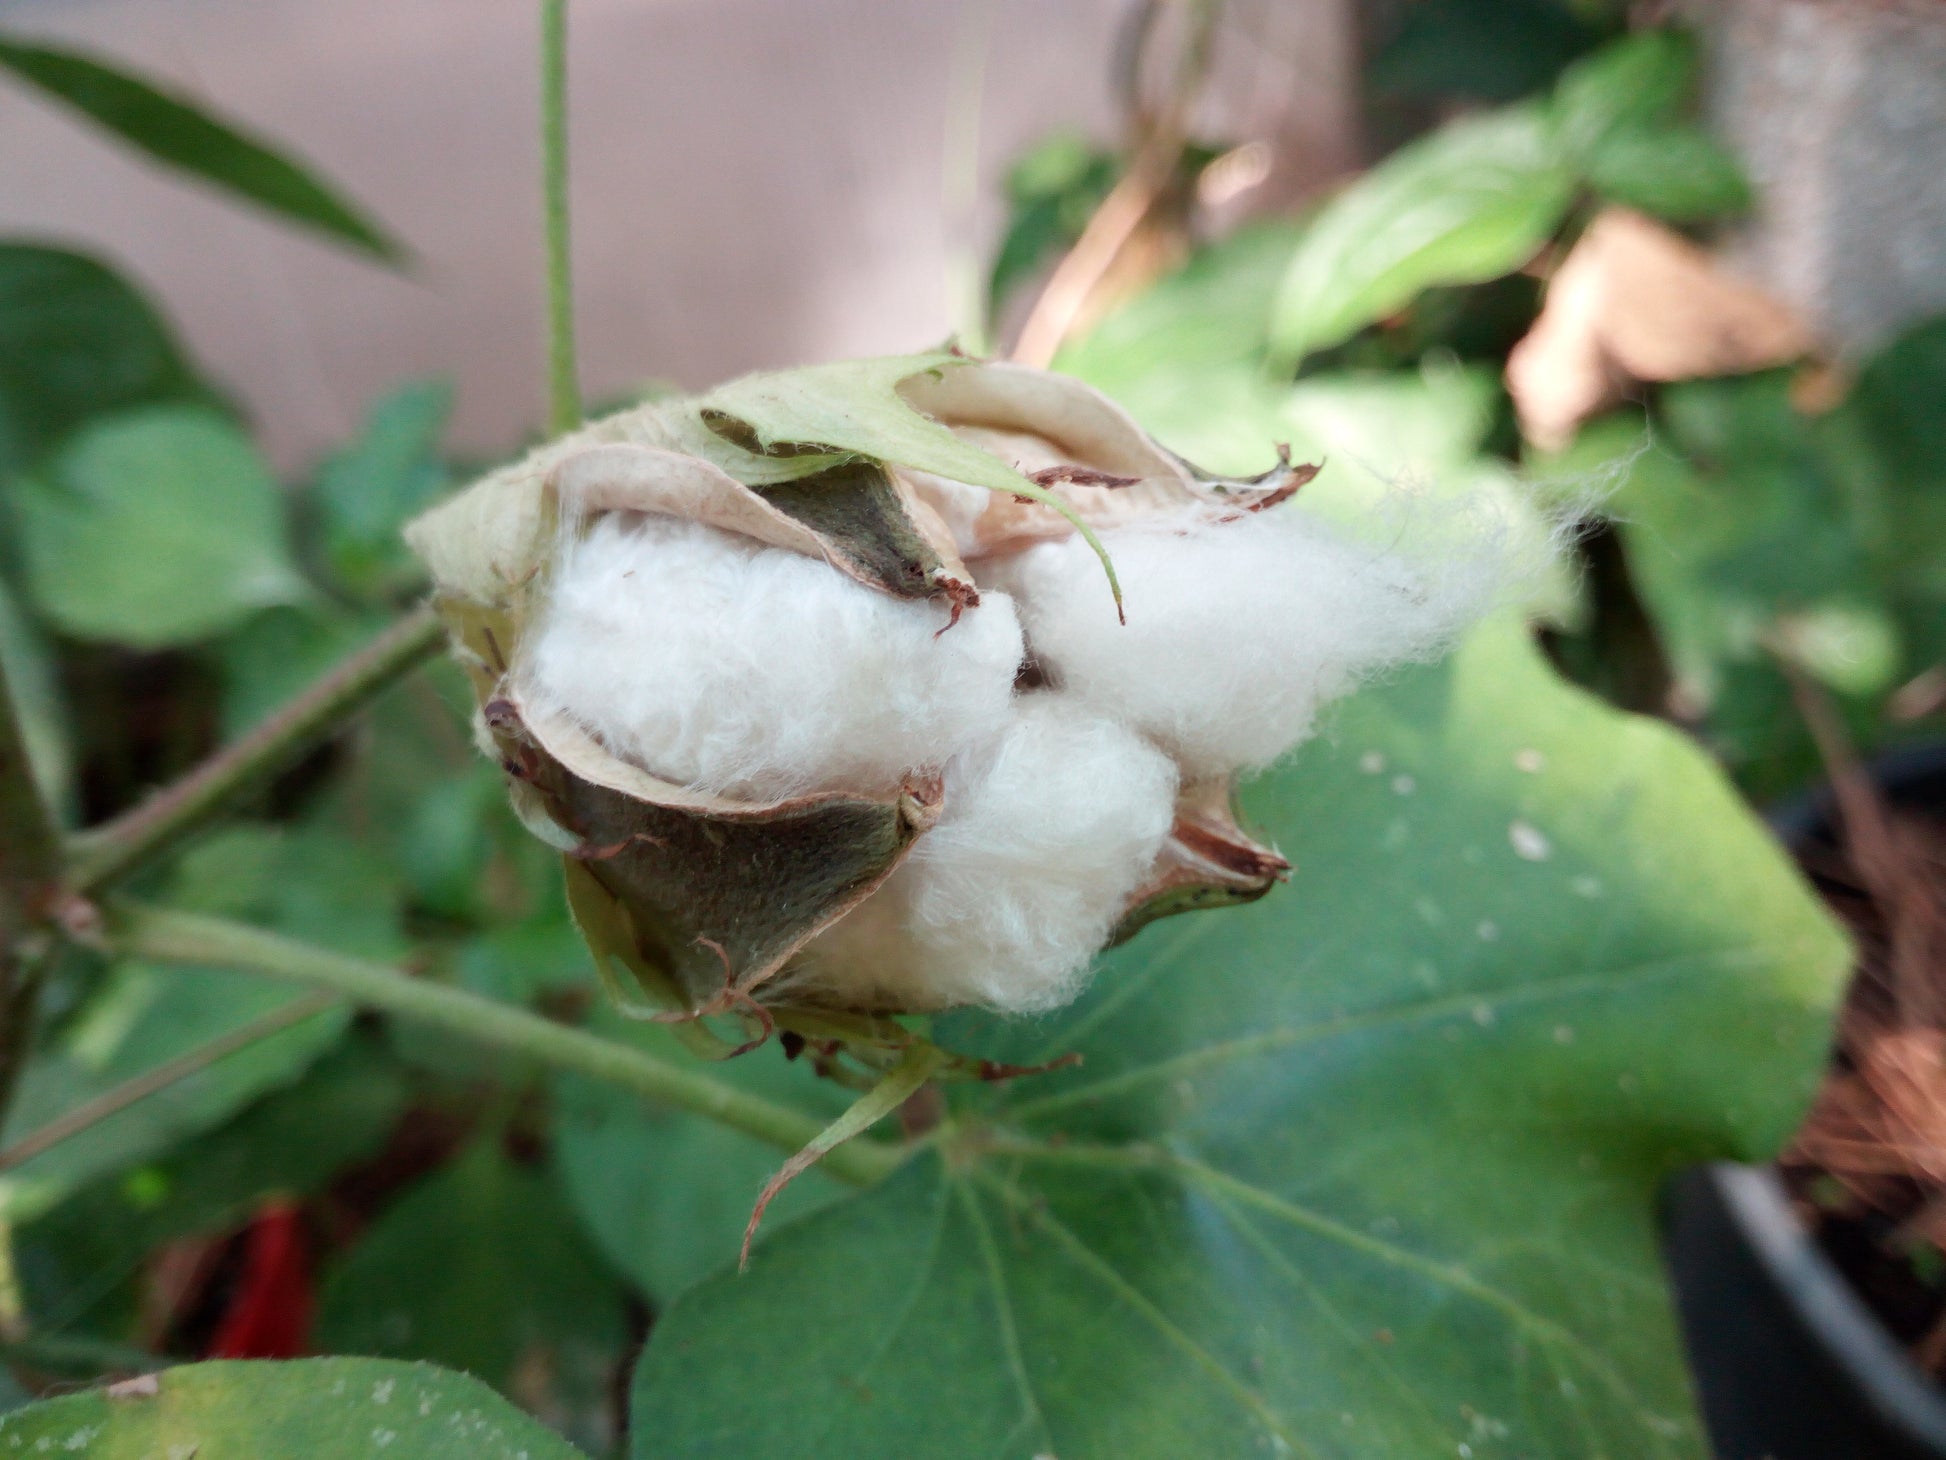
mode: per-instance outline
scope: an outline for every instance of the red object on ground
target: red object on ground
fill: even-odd
[[[211,1359],[292,1358],[306,1353],[313,1308],[308,1242],[298,1205],[282,1200],[264,1203],[244,1235],[241,1273],[228,1307],[204,1355]]]

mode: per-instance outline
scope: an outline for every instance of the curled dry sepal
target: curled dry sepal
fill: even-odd
[[[1004,1011],[1046,1010],[1072,999],[1099,948],[1162,915],[1260,898],[1289,868],[1232,814],[1233,783],[1312,733],[1318,708],[1379,668],[1435,653],[1488,606],[1497,565],[1480,533],[1459,552],[1415,550],[1398,523],[1331,525],[1289,498],[1317,469],[1287,461],[1255,480],[1214,477],[1159,446],[1098,392],[1057,374],[938,353],[749,376],[703,396],[648,404],[599,421],[486,478],[410,527],[479,700],[481,742],[505,769],[520,817],[563,855],[572,908],[609,983],[635,1011],[740,1015],[757,1038],[779,1025],[833,1063],[840,1048],[874,1070],[890,1069],[913,1039],[886,1015],[973,1003]]]

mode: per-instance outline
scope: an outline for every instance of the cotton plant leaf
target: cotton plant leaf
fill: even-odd
[[[505,1392],[526,1392],[528,1406],[550,1414],[583,1443],[600,1444],[611,1438],[609,1387],[627,1340],[624,1290],[584,1237],[547,1166],[515,1164],[488,1135],[405,1192],[321,1278],[314,1341],[320,1351],[424,1359],[475,1375]]]
[[[233,423],[204,407],[155,405],[98,419],[71,437],[30,476],[15,480],[13,492],[29,599],[54,625],[69,634],[149,650],[184,645],[236,627],[260,608],[305,601],[311,592],[293,560],[281,491],[253,444]]]
[[[636,1455],[1155,1456],[1274,1453],[1343,1460],[1444,1455],[1699,1459],[1704,1449],[1656,1252],[1654,1194],[1667,1173],[1704,1158],[1764,1159],[1793,1125],[1818,1076],[1848,949],[1783,856],[1700,751],[1667,727],[1621,715],[1559,681],[1519,629],[1504,623],[1481,632],[1453,660],[1357,697],[1325,737],[1246,790],[1245,811],[1297,866],[1291,883],[1252,907],[1154,928],[1108,957],[1079,1005],[1032,1025],[965,1016],[939,1030],[945,1043],[1019,1060],[1077,1051],[1084,1064],[962,1101],[947,1135],[890,1182],[776,1230],[757,1245],[747,1274],[706,1280],[662,1315],[636,1377]],[[766,1403],[747,1403],[750,1373],[763,1373]],[[776,1324],[778,1313],[817,1313],[816,1324]]]
[[[21,470],[90,418],[145,403],[198,401],[208,396],[164,319],[133,286],[93,257],[24,243],[0,243],[0,473]]]
[[[779,1165],[778,1151],[687,1112],[650,1103],[612,1087],[564,1075],[553,1085],[559,1117],[554,1138],[563,1184],[584,1225],[609,1261],[658,1304],[669,1302],[685,1287],[736,1260],[741,1232],[758,1194]],[[852,1098],[844,1089],[815,1075],[805,1060],[788,1061],[774,1044],[714,1067],[714,1077],[829,1120],[842,1113]],[[766,1222],[780,1224],[835,1200],[846,1188],[814,1167],[788,1186],[772,1204]],[[598,1010],[592,1023],[601,1032],[671,1059],[689,1059],[674,1030]]]
[[[1657,27],[1629,35],[1580,60],[1562,75],[1549,102],[1562,147],[1576,160],[1585,160],[1606,142],[1622,135],[1641,135],[1677,124],[1695,89],[1699,58],[1695,40],[1683,31]]]
[[[1573,198],[1575,177],[1563,159],[1548,111],[1536,103],[1457,121],[1401,149],[1345,188],[1317,211],[1289,263],[1273,305],[1270,328],[1272,356],[1293,364],[1398,311],[1429,287],[1482,282],[1508,274],[1527,262],[1559,227]]]
[[[196,104],[89,54],[48,46],[0,38],[0,68],[69,107],[152,158],[387,263],[402,263],[405,251],[374,222],[303,165],[246,132],[209,114]]]
[[[422,1364],[363,1358],[317,1358],[283,1362],[225,1361],[186,1365],[103,1388],[49,1399],[0,1415],[0,1455],[84,1455],[90,1460],[261,1460],[273,1455],[312,1460],[586,1460],[585,1455],[521,1412],[475,1378]]]

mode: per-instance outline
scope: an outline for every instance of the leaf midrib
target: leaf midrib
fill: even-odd
[[[1734,972],[1779,956],[1771,947],[1744,945],[1735,949],[1695,953],[1510,989],[1453,993],[1312,1023],[1262,1031],[1191,1049],[1164,1060],[997,1111],[1011,1121],[1034,1121],[1048,1113],[1179,1078],[1252,1055],[1321,1042],[1367,1030],[1467,1014],[1483,1007],[1492,1010],[1633,989],[1690,972],[1702,977]]]
[[[1574,1331],[1547,1318],[1463,1268],[1446,1263],[1349,1226],[1180,1153],[1156,1146],[1122,1147],[1066,1144],[1056,1147],[1024,1142],[1005,1146],[1008,1157],[1047,1164],[1081,1166],[1172,1176],[1199,1190],[1221,1209],[1226,1196],[1395,1268],[1415,1274],[1492,1309],[1547,1348],[1568,1353],[1619,1400],[1628,1414],[1645,1416],[1653,1412],[1598,1351]],[[1107,1266],[1078,1236],[1039,1207],[1031,1215],[1073,1248],[1084,1251],[1099,1265]],[[1656,1455],[1677,1457],[1667,1440],[1645,1419],[1638,1428],[1649,1436]],[[981,1179],[1011,1204],[1021,1206],[1020,1198],[989,1176]],[[1208,1364],[1222,1366],[1198,1348]]]

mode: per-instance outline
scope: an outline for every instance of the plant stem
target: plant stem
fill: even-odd
[[[119,1084],[69,1110],[0,1151],[0,1173],[14,1169],[56,1145],[234,1054],[330,1009],[341,1001],[336,996],[322,993],[304,996]]]
[[[163,909],[123,905],[109,919],[109,942],[116,951],[153,960],[232,968],[327,989],[357,1003],[628,1090],[703,1116],[793,1154],[815,1141],[826,1123],[631,1047],[456,988],[405,975],[388,966],[321,949],[221,919]],[[903,1161],[904,1151],[879,1142],[858,1140],[833,1150],[822,1163],[831,1174],[854,1185],[870,1185]]]
[[[11,1347],[25,1340],[29,1331],[27,1317],[15,1260],[12,1222],[0,1215],[0,1346]]]
[[[24,735],[5,673],[0,667],[0,1125],[4,1120],[12,1092],[31,1045],[41,976],[51,942],[44,928],[60,864],[58,837],[35,782]]]
[[[296,755],[337,728],[341,721],[435,651],[443,637],[440,621],[429,606],[420,606],[386,630],[234,744],[218,752],[190,774],[109,823],[76,835],[69,844],[69,886],[85,896],[150,862],[178,838],[287,765]]]
[[[558,435],[574,430],[583,421],[577,373],[571,265],[568,187],[566,0],[541,0],[541,108],[549,338],[549,422],[551,434]]]

